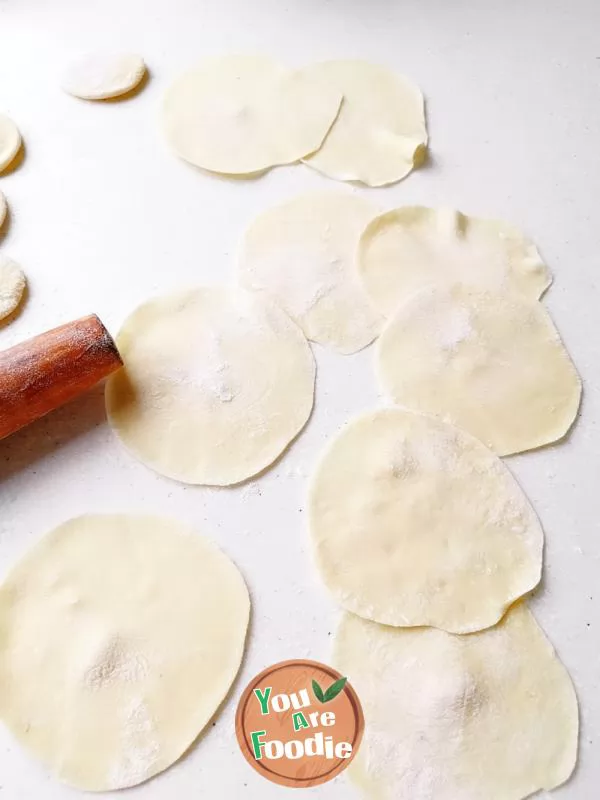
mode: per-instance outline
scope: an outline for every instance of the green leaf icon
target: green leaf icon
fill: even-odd
[[[323,704],[330,702],[338,696],[344,688],[347,682],[347,677],[343,677],[335,681],[325,692],[324,692],[316,680],[312,680],[312,687],[316,698]]]
[[[313,679],[312,682],[312,687],[316,698],[322,703],[326,702],[325,697],[323,691],[317,681]]]
[[[334,699],[341,693],[345,686],[347,682],[347,677],[343,677],[333,683],[326,691],[324,697],[324,702],[326,703]]]

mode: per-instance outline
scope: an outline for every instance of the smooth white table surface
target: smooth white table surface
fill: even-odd
[[[97,312],[114,333],[130,310],[151,294],[193,284],[231,280],[239,237],[258,211],[307,189],[340,187],[304,167],[282,168],[256,181],[236,182],[210,177],[176,159],[165,144],[157,121],[163,91],[180,71],[206,54],[258,52],[276,55],[293,65],[334,57],[360,57],[384,63],[415,78],[427,96],[432,158],[429,165],[390,190],[360,190],[384,207],[412,203],[452,205],[472,214],[502,217],[521,226],[535,239],[556,277],[546,301],[585,381],[582,417],[567,443],[507,460],[542,518],[547,537],[545,578],[533,601],[534,611],[575,679],[582,715],[580,764],[573,780],[555,795],[563,800],[594,800],[600,792],[600,642],[600,292],[600,2],[586,0],[307,0],[0,0],[0,110],[16,120],[27,144],[24,163],[0,180],[11,207],[10,226],[0,237],[0,249],[24,265],[30,280],[30,297],[20,318],[0,330],[0,348],[86,313]],[[4,575],[20,554],[63,519],[89,511],[139,511],[173,515],[212,535],[243,571],[252,592],[254,613],[247,656],[239,680],[221,716],[184,761],[151,782],[120,796],[157,800],[211,797],[265,800],[290,794],[258,777],[243,760],[235,744],[232,718],[239,692],[254,673],[281,659],[308,656],[327,661],[338,613],[311,567],[305,525],[306,481],[324,444],[350,415],[379,404],[369,349],[354,357],[340,357],[315,346],[319,369],[315,412],[306,430],[281,461],[257,481],[231,491],[186,487],[161,478],[128,457],[105,423],[101,391],[96,391],[0,444],[0,574]],[[146,58],[152,77],[139,96],[122,103],[91,104],[63,95],[59,85],[62,68],[73,56],[95,49],[136,50]],[[0,725],[0,799],[67,800],[81,795],[60,785],[22,751]],[[311,796],[331,800],[359,797],[344,777],[312,791]]]

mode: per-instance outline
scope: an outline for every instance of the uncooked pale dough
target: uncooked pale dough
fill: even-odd
[[[344,60],[319,63],[306,69],[317,80],[343,94],[344,100],[339,116],[322,147],[304,161],[310,166],[330,177],[344,181],[359,181],[370,186],[381,186],[400,181],[422,160],[427,142],[427,134],[423,97],[419,88],[404,77],[379,66],[361,61]]]
[[[297,325],[278,307],[259,294],[236,288],[206,287],[148,301],[128,318],[116,341],[126,367],[110,379],[107,388],[107,407],[110,423],[133,454],[156,471],[185,483],[223,485],[238,483],[260,472],[274,461],[301,430],[310,416],[314,397],[315,363],[308,343]]]
[[[0,590],[0,682],[0,715],[18,740],[64,781],[86,791],[103,791],[136,785],[171,766],[188,749],[222,703],[236,675],[242,660],[250,606],[246,586],[236,567],[215,545],[174,521],[144,516],[97,515],[75,518],[51,532],[18,564]]]
[[[26,286],[26,279],[23,271],[18,264],[10,259],[0,255],[0,320],[6,318],[16,310],[22,299]]]
[[[130,54],[104,53],[87,54],[71,64],[63,77],[62,86],[65,91],[78,98],[89,100],[104,100],[120,96],[134,89],[140,83],[146,72],[146,66],[140,55]]]
[[[469,636],[456,636],[430,628],[406,630],[381,626],[346,613],[335,636],[334,666],[349,677],[360,698],[367,721],[362,747],[348,769],[350,779],[372,800],[522,800],[541,789],[551,790],[568,780],[576,764],[578,737],[578,703],[570,677],[526,605],[518,604],[496,628]]]
[[[323,83],[307,69],[292,71],[267,58],[255,56],[229,56],[209,59],[178,79],[167,92],[164,107],[164,125],[167,138],[177,154],[188,162],[210,171],[233,175],[254,175],[275,166],[295,162],[319,148],[338,114],[343,95],[335,88]]]
[[[377,368],[380,384],[394,402],[418,411],[434,414],[472,433],[501,456],[535,448],[557,440],[565,435],[576,417],[581,395],[581,384],[576,371],[547,312],[538,301],[527,299],[515,292],[485,291],[456,284],[450,287],[428,288],[414,295],[397,309],[378,342]]]
[[[327,450],[312,480],[309,507],[311,535],[317,566],[326,585],[341,606],[358,615],[384,624],[407,627],[429,625],[459,634],[477,631],[495,624],[515,600],[533,589],[541,579],[543,532],[534,511],[503,462],[474,437],[432,417],[392,408],[366,414],[348,424]]]
[[[6,115],[0,113],[0,172],[4,171],[12,162],[19,151],[22,141],[20,133],[14,122]]]
[[[374,304],[384,316],[390,316],[397,306],[417,290],[433,284],[461,282],[479,287],[518,292],[531,299],[538,299],[551,283],[551,276],[534,244],[515,228],[503,222],[468,217],[452,209],[432,209],[421,207],[404,207],[386,213],[373,220],[366,228],[359,246],[359,273]]]
[[[368,345],[378,334],[382,320],[371,304],[358,278],[356,266],[356,251],[360,235],[368,222],[378,213],[374,205],[351,193],[311,192],[263,213],[253,222],[243,241],[238,274],[240,282],[247,288],[265,290],[270,293],[300,326],[309,339],[331,347],[342,353],[353,353]]]

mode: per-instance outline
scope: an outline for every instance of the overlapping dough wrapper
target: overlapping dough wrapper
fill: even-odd
[[[417,411],[433,414],[470,432],[501,456],[532,449],[556,441],[565,435],[575,420],[581,397],[581,381],[549,315],[539,301],[527,298],[513,290],[486,290],[455,284],[424,289],[400,305],[390,319],[377,344],[377,371],[380,385],[394,402]]]
[[[361,700],[367,725],[361,748],[348,770],[351,780],[372,800],[522,800],[541,789],[551,790],[567,781],[575,766],[578,738],[578,705],[570,677],[526,606],[519,603],[495,628],[467,636],[455,636],[430,628],[404,629],[385,627],[346,613],[336,634],[333,663],[351,681]]]
[[[469,633],[494,625],[515,600],[532,590],[541,579],[543,531],[533,509],[503,462],[473,436],[434,418],[391,407],[364,415],[349,423],[327,448],[312,480],[309,502],[309,522],[315,559],[322,578],[341,607],[379,623],[405,627],[429,625],[456,633]]]
[[[517,229],[504,222],[470,217],[452,209],[435,209],[408,206],[384,213],[369,223],[361,239],[358,258],[359,272],[369,296],[382,315],[388,317],[415,292],[427,286],[461,282],[480,288],[514,292],[531,299],[538,299],[551,283],[551,276],[534,244]]]
[[[163,107],[164,128],[169,143],[181,158],[206,170],[229,175],[248,176],[259,174],[272,167],[298,161],[320,147],[338,114],[342,100],[341,92],[318,79],[305,69],[291,70],[266,57],[256,56],[227,56],[207,59],[178,78],[168,90]]]

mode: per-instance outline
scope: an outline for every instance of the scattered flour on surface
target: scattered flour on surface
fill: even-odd
[[[138,784],[149,778],[154,772],[157,763],[160,757],[160,747],[156,734],[156,724],[143,700],[136,697],[123,711],[119,760],[111,769],[109,782],[115,789],[124,788]]]

